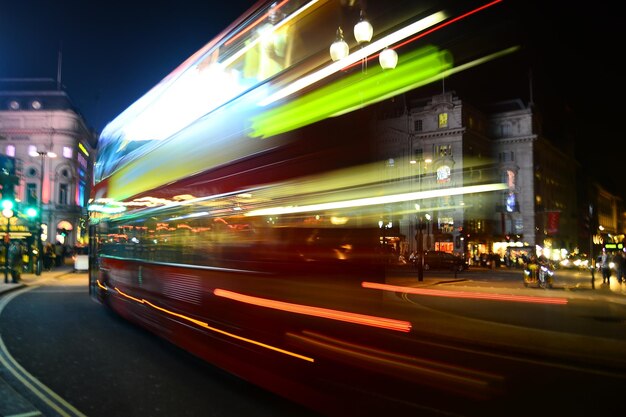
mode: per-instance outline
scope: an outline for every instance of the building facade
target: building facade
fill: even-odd
[[[533,108],[518,100],[499,103],[486,110],[480,110],[456,96],[453,91],[420,100],[398,100],[381,106],[381,154],[388,163],[384,169],[406,170],[406,174],[400,176],[412,182],[412,190],[435,191],[436,197],[413,202],[407,205],[405,214],[396,219],[402,243],[398,250],[411,252],[419,246],[417,239],[422,239],[424,250],[441,250],[474,259],[483,254],[496,253],[505,259],[507,254],[515,257],[536,248],[543,249],[554,259],[578,247],[578,216],[576,175],[579,165],[571,155],[555,146],[542,136],[540,118]],[[498,191],[471,193],[476,185],[495,183],[502,185]]]
[[[69,246],[87,244],[87,206],[92,183],[92,172],[98,137],[87,125],[83,117],[75,107],[65,91],[52,88],[30,87],[0,84],[0,153],[15,161],[15,175],[19,178],[14,193],[20,207],[34,204],[39,206],[42,238],[43,242],[60,243]],[[20,215],[11,221],[21,221]]]

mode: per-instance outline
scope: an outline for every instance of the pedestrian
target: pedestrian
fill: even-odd
[[[605,249],[603,249],[603,252],[601,256],[600,263],[600,267],[602,274],[603,280],[603,284],[610,284],[610,276],[611,274],[609,262],[609,256]]]
[[[55,256],[54,249],[51,243],[47,242],[43,248],[43,269],[46,271],[50,271],[52,268],[54,261]]]
[[[17,240],[12,240],[10,244],[8,252],[9,260],[9,268],[11,272],[12,280],[13,283],[18,283],[21,278],[21,274],[23,270],[23,255],[22,246]]]
[[[58,267],[62,266],[64,263],[64,248],[63,244],[59,241],[57,241],[54,246],[55,260],[55,266]]]

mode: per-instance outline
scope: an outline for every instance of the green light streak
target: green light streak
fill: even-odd
[[[447,51],[439,51],[436,47],[428,46],[400,57],[397,67],[393,70],[384,70],[378,65],[374,65],[365,72],[359,72],[316,90],[304,96],[270,110],[252,119],[252,137],[261,137],[265,138],[292,130],[324,119],[333,115],[344,113],[348,109],[356,109],[380,100],[394,92],[436,76],[452,67],[452,55]]]

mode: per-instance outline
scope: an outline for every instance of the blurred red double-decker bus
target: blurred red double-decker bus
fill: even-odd
[[[90,208],[90,294],[93,299],[202,358],[248,380],[325,413],[339,414],[353,410],[342,398],[358,398],[363,411],[379,410],[371,405],[385,395],[410,401],[412,389],[397,389],[393,381],[420,379],[416,367],[394,357],[395,336],[411,332],[411,322],[383,311],[381,293],[362,283],[385,283],[386,246],[379,222],[385,212],[398,212],[416,197],[403,173],[384,169],[381,132],[377,124],[376,104],[440,79],[455,70],[451,53],[428,37],[492,4],[477,4],[475,8],[447,9],[445,4],[404,1],[368,1],[366,10],[361,2],[287,0],[279,2],[259,2],[107,125],[100,136],[95,185]],[[366,19],[364,38],[356,41],[352,27]],[[383,341],[389,341],[388,352],[373,348]],[[368,394],[378,388],[388,391],[382,397]]]

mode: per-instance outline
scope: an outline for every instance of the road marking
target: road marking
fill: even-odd
[[[32,412],[22,413],[18,414],[14,414],[5,416],[6,417],[27,417],[38,416],[42,415],[42,413],[38,411],[34,411]]]
[[[56,412],[63,417],[87,417],[36,378],[26,371],[12,356],[9,352],[0,333],[0,365],[6,369],[20,382],[42,401]],[[14,298],[26,292],[38,287],[32,286],[8,294],[0,299],[0,317],[7,304]]]

